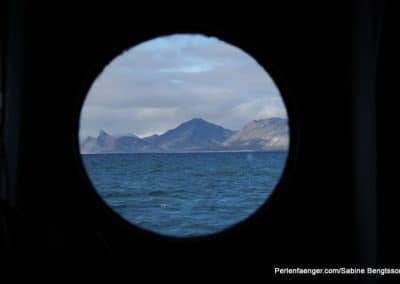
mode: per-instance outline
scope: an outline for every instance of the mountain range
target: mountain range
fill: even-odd
[[[281,118],[271,118],[258,120],[254,120],[246,124],[241,130],[237,131],[226,129],[221,126],[211,123],[200,118],[195,118],[181,124],[175,128],[167,131],[160,135],[154,135],[140,139],[137,135],[113,136],[101,129],[97,137],[87,137],[80,145],[81,154],[120,153],[182,152],[228,151],[286,151],[288,148],[289,139],[287,119]]]

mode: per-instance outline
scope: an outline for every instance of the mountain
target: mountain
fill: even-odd
[[[192,151],[216,150],[221,149],[223,142],[228,138],[235,133],[235,132],[209,122],[199,118],[195,118],[191,120],[183,123],[177,127],[159,136],[152,136],[144,139],[152,143],[152,146],[164,151]]]
[[[278,150],[287,150],[289,141],[288,124],[287,119],[279,118],[271,118],[267,119],[255,120],[247,124],[240,130],[223,142],[223,147],[233,150],[263,150],[267,151]]]
[[[110,135],[103,130],[101,130],[97,138],[89,136],[85,139],[81,145],[81,153],[119,153],[136,152],[140,152],[147,148],[149,143],[134,135],[129,135],[117,137]]]
[[[116,141],[115,148],[114,148],[116,152],[125,152],[123,153],[130,152],[139,152],[144,151],[151,146],[150,145],[150,144],[142,139],[134,135],[129,135],[131,136],[122,136],[117,138]]]
[[[157,140],[160,136],[156,134],[153,135],[148,137],[143,138],[143,140],[151,144],[155,143],[153,144],[155,144]]]
[[[288,127],[286,119],[278,118],[272,118],[259,120],[255,120],[247,124],[239,131],[233,131],[222,127],[199,118],[195,118],[181,124],[175,128],[168,131],[161,135],[154,135],[144,138],[140,138],[134,135],[128,135],[116,137],[109,134],[102,130],[99,133],[97,137],[88,137],[81,143],[81,153],[85,154],[90,153],[134,153],[157,152],[185,152],[208,151],[235,151],[239,150],[260,151],[287,150],[288,146]]]

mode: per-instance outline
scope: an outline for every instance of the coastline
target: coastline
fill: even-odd
[[[87,155],[97,155],[128,154],[190,154],[221,153],[287,153],[290,151],[281,149],[279,150],[227,150],[215,151],[211,150],[199,151],[179,151],[173,152],[175,151],[161,152],[112,152],[92,153],[80,153],[82,156]]]

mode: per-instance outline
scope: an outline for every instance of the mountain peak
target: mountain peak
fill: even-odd
[[[227,129],[226,129],[221,126],[205,120],[201,118],[194,118],[180,124],[174,129],[170,130],[163,134],[171,133],[173,131],[184,131],[189,130],[197,132],[195,133],[204,132],[215,133],[215,131],[224,131],[230,133],[231,135],[234,131]]]
[[[99,131],[99,136],[98,134],[99,138],[101,136],[109,136],[109,134],[102,129]]]
[[[201,118],[193,118],[189,121],[198,121],[205,122],[205,120]]]
[[[160,149],[175,150],[193,150],[216,149],[221,147],[223,141],[225,141],[229,136],[233,134],[233,131],[229,130],[200,118],[194,118],[185,122],[184,122],[175,128],[168,131],[153,140]]]
[[[194,118],[192,119],[191,119],[185,122],[186,123],[211,123],[201,118]]]
[[[191,119],[182,123],[175,128],[175,129],[179,129],[184,128],[184,129],[189,128],[193,128],[195,129],[200,128],[217,127],[221,127],[201,118],[194,118],[192,119]]]

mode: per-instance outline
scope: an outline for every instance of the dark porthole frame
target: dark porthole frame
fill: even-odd
[[[91,69],[86,71],[86,77],[81,80],[81,84],[78,88],[78,101],[74,104],[73,117],[72,149],[81,181],[84,188],[84,202],[91,205],[89,215],[94,223],[112,222],[112,225],[125,232],[128,237],[138,236],[144,239],[164,242],[191,243],[221,239],[239,233],[244,233],[248,229],[262,222],[263,217],[269,214],[272,208],[279,205],[280,201],[285,194],[297,160],[299,129],[297,124],[294,98],[288,81],[285,77],[284,70],[279,69],[279,63],[274,63],[268,56],[268,50],[256,51],[247,48],[246,40],[236,39],[232,34],[198,29],[192,30],[170,30],[166,32],[151,32],[145,35],[138,36],[133,40],[127,37],[123,37],[123,41],[119,43],[117,48],[111,44],[108,50],[102,53],[100,58],[93,64]],[[81,111],[87,95],[93,83],[108,64],[123,52],[149,40],[164,36],[175,35],[179,34],[196,34],[215,37],[242,50],[254,59],[270,77],[279,91],[287,113],[289,128],[289,146],[285,165],[281,175],[272,192],[262,205],[257,208],[249,215],[243,219],[219,231],[210,234],[195,236],[179,236],[163,235],[157,232],[145,229],[127,220],[108,205],[100,195],[91,181],[84,166],[79,145],[79,131]],[[258,39],[252,39],[255,43]]]

